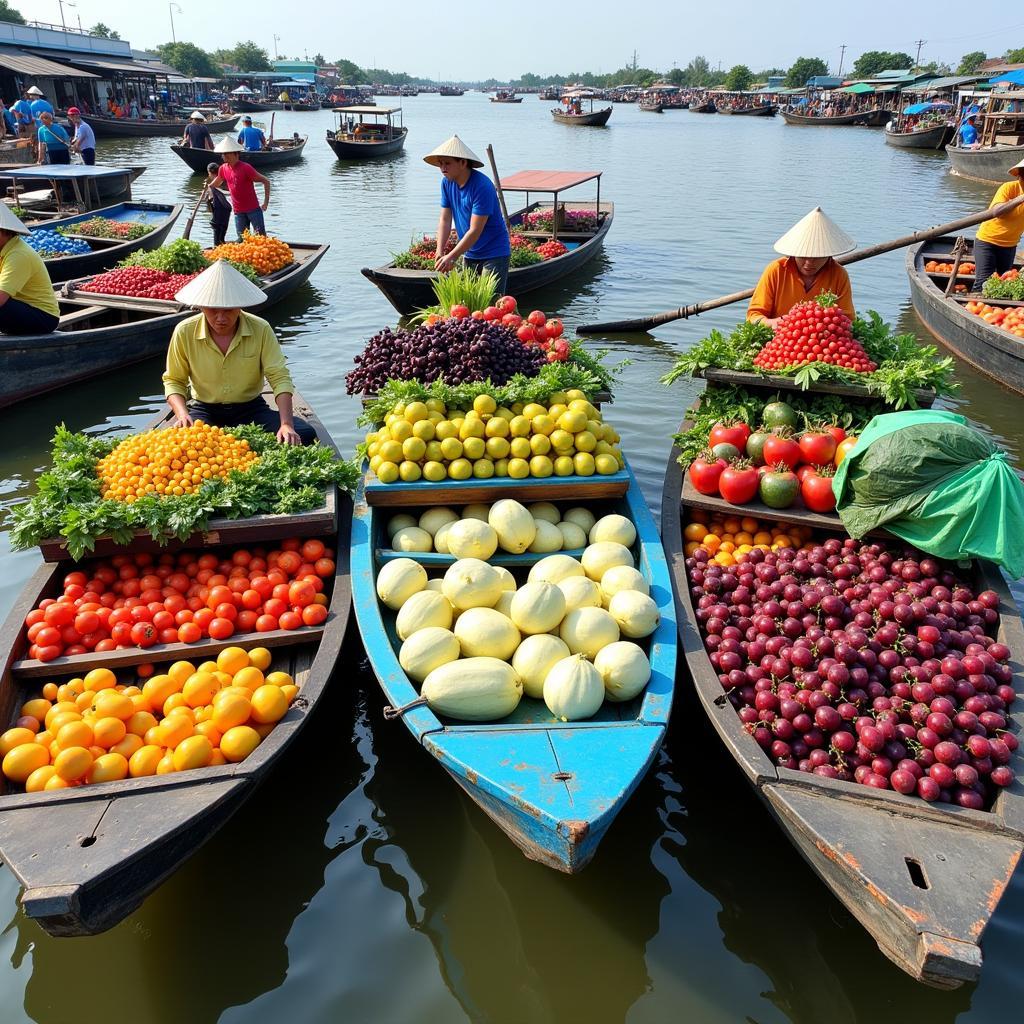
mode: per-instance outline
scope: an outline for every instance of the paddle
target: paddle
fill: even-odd
[[[584,325],[577,327],[577,333],[582,335],[645,332],[663,324],[697,315],[703,312],[747,299],[753,295],[754,288],[637,319]],[[1024,203],[1024,195],[1013,200],[957,220],[903,237],[871,246],[839,257],[836,262],[845,265],[957,231],[1006,214]]]
[[[190,232],[192,228],[199,208],[209,190],[209,186],[205,185],[193,209],[185,227],[183,235],[184,239],[190,239]]]
[[[494,181],[507,232],[511,233],[510,220],[505,201],[491,144],[488,144],[486,150],[494,177]]]
[[[266,148],[269,149],[272,147],[274,140],[274,119],[276,115],[276,112],[272,112],[272,116],[271,121],[269,137],[266,144]]]

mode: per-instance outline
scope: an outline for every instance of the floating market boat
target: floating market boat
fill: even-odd
[[[74,165],[31,165],[20,167],[8,167],[0,171],[0,186],[10,189],[13,204],[29,210],[32,215],[55,212],[58,216],[70,206],[76,211],[94,211],[105,204],[131,199],[131,185],[145,170],[145,166],[123,167],[78,164]]]
[[[756,105],[745,107],[730,107],[726,105],[718,106],[717,110],[718,114],[744,116],[755,116],[766,117],[775,116],[779,109],[777,104],[772,104],[768,105]]]
[[[645,101],[641,101],[637,103],[639,110],[644,112],[659,113],[663,113],[664,106],[661,102]]]
[[[886,144],[898,148],[909,148],[939,150],[948,142],[953,133],[953,126],[949,124],[940,124],[903,130],[894,128],[895,120],[890,120],[885,129],[884,136]]]
[[[780,113],[787,124],[806,126],[827,126],[866,125],[871,111],[859,111],[851,113],[829,116],[818,116],[802,114],[795,111],[782,109]]]
[[[966,310],[970,297],[964,293],[945,295],[949,274],[938,274],[927,270],[925,265],[932,261],[952,263],[954,238],[948,236],[915,245],[907,251],[906,264],[914,310],[939,342],[991,378],[1018,393],[1024,394],[1024,339]],[[1011,300],[983,299],[988,305],[1004,308],[1021,308],[1024,303]],[[969,288],[974,274],[961,278]],[[969,247],[963,259],[972,260],[971,251]]]
[[[26,399],[164,353],[174,327],[195,311],[174,301],[90,293],[79,290],[90,278],[82,278],[55,288],[60,308],[60,322],[55,332],[28,336],[0,335],[0,409]],[[289,242],[295,260],[278,271],[260,278],[259,285],[269,298],[256,312],[284,299],[306,282],[330,246]]]
[[[88,213],[48,221],[41,226],[47,230],[67,229],[97,216],[120,223],[148,225],[151,231],[135,239],[104,238],[67,231],[65,235],[68,239],[79,239],[89,245],[91,252],[44,259],[51,281],[58,283],[108,269],[137,249],[152,250],[162,245],[181,212],[182,205],[140,203],[130,202],[99,209]]]
[[[542,701],[524,697],[511,715],[497,722],[471,723],[441,718],[426,707],[416,707],[402,715],[407,729],[528,858],[567,873],[579,872],[591,859],[608,828],[651,764],[664,738],[673,697],[677,646],[670,581],[654,523],[633,474],[628,468],[612,477],[476,480],[414,485],[364,483],[357,495],[352,534],[353,596],[365,649],[388,702],[395,707],[417,700],[418,690],[398,663],[395,615],[378,603],[375,582],[382,565],[397,554],[387,551],[386,519],[401,507],[457,506],[504,497],[535,501],[566,500],[606,513],[617,512],[628,517],[637,529],[636,564],[647,580],[661,616],[660,625],[647,642],[653,675],[644,691],[631,702],[604,705],[591,720],[556,722]],[[496,556],[492,561],[522,575],[544,555],[529,554]],[[456,561],[452,556],[402,552],[433,570]]]
[[[509,269],[507,285],[508,293],[517,297],[553,282],[578,269],[599,252],[614,217],[614,204],[600,201],[600,171],[523,171],[501,181],[501,190],[526,192],[527,205],[509,217],[512,232],[536,239],[555,239],[569,247],[565,254],[532,265]],[[436,271],[399,269],[393,262],[375,269],[363,268],[362,273],[381,290],[392,305],[402,315],[409,315],[434,303],[433,283],[437,276]],[[531,231],[524,229],[524,218],[530,213],[563,209],[566,204],[558,199],[561,192],[592,180],[597,180],[597,197],[595,202],[574,203],[572,208],[596,212],[597,226],[591,231],[567,231],[558,227],[556,217],[551,231]],[[529,192],[553,194],[550,202],[530,202]]]
[[[1018,784],[1000,791],[991,812],[977,811],[805,773],[776,765],[744,727],[706,653],[685,564],[683,528],[693,509],[736,515],[738,507],[698,492],[677,462],[678,449],[673,449],[666,474],[662,503],[662,537],[674,581],[680,637],[696,694],[723,744],[779,825],[817,874],[869,933],[888,957],[917,980],[939,988],[955,988],[978,977],[982,961],[979,939],[1009,884],[1024,847],[1024,801]],[[972,581],[978,590],[991,589],[1000,595],[998,637],[1018,659],[1024,647],[1024,633],[1017,608],[999,572],[991,565],[975,562]],[[777,510],[755,501],[739,508],[745,516],[807,526],[836,535],[846,536],[835,513],[819,514],[796,508]],[[1017,734],[1024,725],[1024,713],[1009,709]],[[1019,780],[1022,758],[1017,752],[1010,764]],[[1013,686],[1019,693],[1023,684],[1018,663]],[[871,397],[853,384],[845,393],[859,390],[862,400]],[[772,391],[777,382],[757,384]],[[791,378],[782,386],[797,389]]]
[[[381,157],[398,152],[404,147],[409,129],[402,124],[402,109],[373,106],[358,105],[335,108],[333,112],[337,115],[337,129],[327,131],[326,141],[338,159],[361,159]]]
[[[610,106],[594,111],[594,99],[599,98],[595,93],[583,90],[564,93],[561,98],[564,108],[551,108],[551,114],[555,121],[564,124],[583,126],[604,126],[608,121],[614,108]],[[585,113],[582,109],[582,101],[589,101],[589,108]],[[579,112],[572,112],[574,103],[579,108]]]
[[[283,110],[284,106],[283,102],[260,98],[255,100],[235,96],[232,101],[235,108],[239,113],[259,113]]]
[[[261,171],[295,163],[301,160],[308,136],[299,136],[298,139],[285,138],[269,140],[267,149],[256,151],[239,152],[239,158]],[[173,143],[169,149],[179,157],[197,174],[206,174],[208,163],[213,162],[223,162],[223,155],[204,149],[198,149]]]
[[[961,147],[959,137],[945,147],[951,166],[951,173],[976,180],[1003,184],[1009,176],[1008,170],[1024,158],[1024,113],[1009,108],[1024,101],[1024,91],[994,93],[988,98],[986,110],[976,116],[978,121],[978,148]]]
[[[515,92],[507,90],[498,90],[494,96],[490,98],[491,102],[497,103],[516,104],[523,102],[523,96],[516,96]]]
[[[711,114],[719,112],[714,100],[708,100],[703,102],[696,102],[688,104],[688,111],[696,113]]]
[[[270,669],[290,673],[299,687],[299,697],[256,749],[240,763],[29,794],[5,779],[0,782],[0,855],[24,888],[21,901],[23,911],[52,936],[85,936],[105,931],[120,922],[220,829],[277,764],[318,704],[341,651],[351,608],[348,550],[351,515],[351,499],[332,488],[327,508],[292,516],[259,516],[233,523],[247,526],[242,543],[257,544],[287,536],[317,537],[336,550],[336,569],[330,584],[328,619],[321,625],[290,632],[240,634],[224,640],[95,653],[44,663],[25,661],[24,618],[43,598],[59,595],[71,561],[43,563],[29,580],[0,632],[0,645],[7,653],[0,684],[5,720],[13,722],[23,702],[38,694],[43,679],[83,674],[92,669],[211,657],[226,646],[269,647],[275,653]],[[321,443],[334,448],[331,438],[315,414],[296,393],[295,410],[313,426]],[[160,416],[150,427],[169,425],[170,417]],[[200,548],[218,542],[199,536]],[[120,552],[140,550],[135,544]]]
[[[81,118],[92,127],[97,138],[128,137],[151,137],[183,135],[185,127],[189,124],[190,120],[142,119],[117,118],[84,113]],[[238,120],[239,114],[232,114],[226,117],[206,120],[204,124],[212,134],[222,133],[232,131]]]
[[[451,86],[441,86],[438,90],[438,94],[441,96],[445,96],[449,97],[454,96],[460,96],[464,95],[464,90]]]

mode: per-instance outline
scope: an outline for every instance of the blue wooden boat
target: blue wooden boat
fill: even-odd
[[[661,612],[661,625],[646,642],[653,673],[646,689],[632,702],[604,705],[591,720],[567,723],[555,721],[542,701],[524,698],[510,717],[493,723],[465,723],[440,718],[423,705],[404,713],[403,721],[418,741],[529,858],[570,874],[585,868],[617,814],[648,769],[664,739],[674,691],[677,642],[672,586],[657,529],[633,474],[628,467],[621,479],[568,477],[560,479],[475,481],[486,487],[450,492],[447,484],[404,485],[406,508],[452,505],[510,497],[525,501],[561,499],[590,508],[596,515],[617,512],[633,520],[638,536],[633,555]],[[418,691],[399,665],[393,613],[378,603],[375,586],[378,569],[387,560],[385,523],[397,504],[378,505],[373,490],[396,485],[361,486],[353,515],[351,566],[357,619],[369,660],[390,705],[399,706],[417,699]],[[543,554],[496,556],[493,561],[523,575]],[[453,556],[408,554],[438,575]],[[621,495],[613,498],[593,496],[608,493],[610,487]]]

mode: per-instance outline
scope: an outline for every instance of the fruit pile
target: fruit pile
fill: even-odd
[[[1015,699],[1009,648],[993,639],[999,620],[999,596],[993,591],[975,593],[946,565],[909,547],[831,538],[795,549],[751,550],[739,566],[717,565],[706,550],[698,550],[686,559],[692,598],[708,655],[744,726],[775,764],[819,775],[978,810],[989,808],[999,789],[1014,782],[1010,759],[1018,744],[1006,711]]]
[[[61,685],[46,683],[41,695],[24,702],[15,726],[0,734],[3,776],[31,793],[218,766],[243,761],[274,728],[299,691],[289,673],[276,671],[264,674],[271,664],[271,653],[264,648],[229,647],[198,667],[187,661],[176,661],[156,675],[152,665],[137,666],[132,684],[119,683],[114,672],[101,667]]]
[[[105,217],[98,216],[57,229],[63,234],[85,235],[91,237],[127,240],[135,240],[153,231],[153,226],[138,222],[113,220]]]
[[[194,273],[180,274],[137,266],[126,266],[105,272],[78,286],[78,290],[83,292],[148,298],[164,300],[173,300],[177,292],[198,275]]]
[[[813,300],[799,303],[780,319],[772,339],[764,345],[753,361],[755,366],[762,370],[778,370],[820,362],[826,363],[863,373],[873,372],[878,367],[868,357],[863,347],[853,336],[851,319],[836,303],[836,296],[826,292]]]
[[[946,262],[928,261],[925,265],[925,272],[939,274],[948,274],[952,273],[953,267],[953,262]],[[974,263],[965,261],[960,263],[958,275],[972,276],[975,274],[976,268]]]
[[[497,385],[504,384],[515,375],[535,376],[546,360],[539,349],[526,349],[511,328],[491,321],[481,322],[481,318],[454,317],[422,325],[410,331],[395,331],[386,327],[368,341],[362,353],[354,358],[355,368],[346,375],[346,389],[349,394],[378,392],[390,379],[415,379],[427,384],[441,379],[448,384],[487,380]]]
[[[619,436],[580,391],[553,394],[547,406],[534,402],[499,408],[493,397],[479,394],[470,409],[448,409],[438,399],[395,405],[380,428],[365,435],[370,468],[381,483],[454,480],[497,477],[520,479],[530,477],[612,475],[625,465],[618,447]]]
[[[386,528],[392,550],[406,552],[434,552],[451,555],[457,558],[471,557],[487,560],[499,550],[519,554],[520,550],[511,550],[488,522],[492,506],[479,503],[465,506],[459,512],[447,507],[434,507],[425,511],[417,518],[407,513],[400,513],[390,518]],[[538,502],[525,506],[535,522],[535,535],[526,550],[532,553],[546,554],[564,550],[580,550],[586,546],[588,533],[594,524],[594,516],[586,508],[572,507],[562,513],[557,506],[548,502]]]
[[[88,243],[82,239],[70,239],[55,231],[47,229],[34,229],[30,234],[22,236],[28,245],[33,249],[44,259],[54,259],[67,256],[84,254],[92,251]]]
[[[731,566],[744,562],[752,550],[773,551],[788,547],[799,551],[809,544],[812,534],[811,528],[807,526],[763,520],[748,516],[741,517],[709,513],[695,509],[689,511],[689,520],[683,531],[685,556],[691,557],[698,551],[705,551],[711,562],[723,566]]]
[[[65,576],[61,597],[45,599],[25,617],[29,657],[48,662],[58,657],[171,643],[194,643],[206,637],[220,641],[237,634],[320,625],[328,617],[324,582],[334,575],[333,551],[317,539],[304,540],[286,539],[277,549],[252,548],[217,553],[186,550],[177,553],[121,555],[80,564]]]
[[[969,313],[977,316],[987,323],[1000,328],[1019,337],[1024,337],[1024,307],[997,307],[981,301],[968,301],[963,308]]]
[[[700,494],[720,496],[731,504],[743,505],[757,499],[773,509],[784,509],[793,506],[799,498],[807,509],[821,514],[835,509],[832,479],[836,469],[856,443],[856,437],[847,437],[845,430],[835,425],[807,429],[798,435],[793,432],[799,416],[786,402],[772,402],[763,411],[765,423],[754,431],[744,422],[718,422],[711,428],[708,448],[690,463],[688,470],[689,480]]]
[[[294,259],[292,251],[286,242],[267,235],[255,234],[245,231],[241,242],[225,243],[205,253],[206,258],[212,262],[221,259],[249,265],[260,275],[270,274],[292,263]]]
[[[544,260],[553,259],[563,255],[568,252],[568,248],[562,242],[552,239],[536,247],[536,251]]]
[[[652,670],[642,642],[657,630],[661,617],[644,575],[635,568],[636,529],[629,519],[618,514],[596,518],[579,508],[577,520],[588,526],[588,545],[579,559],[566,554],[547,555],[530,568],[526,582],[520,584],[510,571],[474,557],[460,558],[440,578],[429,579],[425,568],[407,557],[384,564],[376,580],[378,598],[396,614],[394,624],[400,642],[399,661],[433,711],[449,717],[477,721],[500,719],[514,711],[522,696],[544,701],[554,718],[570,722],[593,717],[605,701],[630,701],[645,689]],[[508,498],[491,505],[486,525],[504,550],[529,551],[539,523],[522,504]]]
[[[457,304],[451,306],[447,316],[435,313],[427,317],[426,322],[430,327],[447,319],[470,319],[491,322],[500,322],[502,326],[514,331],[518,340],[528,347],[535,346],[545,353],[547,362],[563,362],[569,360],[571,353],[570,343],[563,337],[564,325],[559,318],[549,318],[542,310],[533,310],[525,318],[518,313],[516,298],[507,294],[481,310],[470,310],[468,306]]]
[[[131,503],[148,494],[168,494],[179,495],[195,493],[206,479],[213,477],[226,478],[234,471],[245,472],[259,460],[245,439],[237,438],[223,429],[199,421],[191,426],[152,430],[124,438],[108,455],[97,461],[96,468],[104,498]]]

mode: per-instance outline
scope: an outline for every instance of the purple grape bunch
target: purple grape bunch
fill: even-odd
[[[445,320],[432,326],[420,326],[411,331],[396,331],[386,328],[369,340],[362,354],[355,358],[356,367],[346,376],[347,393],[377,393],[390,379],[415,379],[425,383],[441,380],[450,385],[489,380],[496,385],[504,385],[515,375],[535,376],[547,361],[542,349],[525,346],[512,330],[497,323],[465,318]]]
[[[787,768],[977,810],[989,809],[999,790],[1015,780],[1010,762],[1019,742],[1010,727],[1008,710],[1015,698],[1009,648],[995,639],[999,601],[996,591],[973,592],[948,567],[914,549],[832,538],[803,549],[753,550],[736,566],[719,566],[700,548],[685,562],[706,651],[744,726],[775,764]]]

